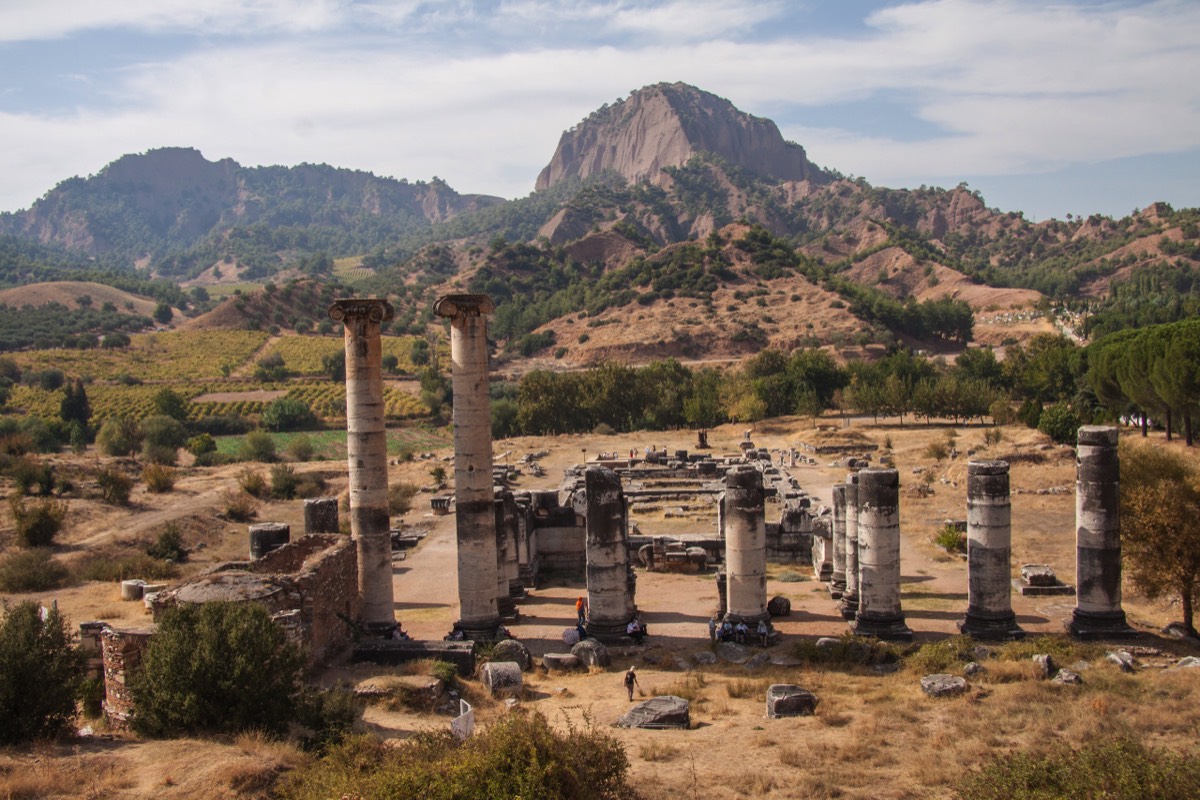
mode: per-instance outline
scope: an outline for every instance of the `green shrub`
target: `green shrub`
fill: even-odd
[[[237,478],[238,483],[242,490],[248,494],[254,497],[260,498],[265,496],[267,492],[267,481],[263,474],[250,467],[246,467],[239,471]]]
[[[90,554],[73,565],[73,574],[77,581],[116,582],[136,578],[152,580],[164,580],[178,577],[179,571],[174,563],[155,558],[143,552],[114,555],[110,553],[96,553]]]
[[[12,744],[55,735],[67,728],[74,715],[77,689],[82,678],[83,656],[73,644],[71,632],[64,617],[56,610],[51,610],[43,621],[38,603],[26,602],[9,608],[5,606],[3,620],[0,624],[0,744]]]
[[[148,441],[143,444],[141,455],[142,460],[150,464],[170,467],[176,465],[178,454],[177,448],[163,445],[157,445]]]
[[[146,554],[152,558],[175,563],[181,563],[187,560],[187,551],[183,546],[182,535],[176,523],[167,523],[154,542],[146,547]]]
[[[271,494],[274,498],[283,500],[292,499],[296,496],[296,491],[298,483],[298,478],[293,467],[287,464],[277,464],[271,468]]]
[[[388,503],[389,515],[399,516],[407,513],[412,508],[413,498],[419,490],[418,486],[403,482],[399,482],[388,486]]]
[[[208,433],[201,433],[187,440],[186,449],[195,456],[199,456],[217,451],[217,447],[215,439]]]
[[[462,743],[448,731],[420,732],[396,747],[369,737],[355,737],[332,749],[325,756],[284,777],[277,791],[282,800],[315,800],[342,796],[380,798],[421,797],[427,800],[482,800],[502,797],[543,798],[570,798],[574,800],[618,800],[638,797],[628,782],[628,759],[621,743],[606,733],[590,727],[557,732],[540,713],[505,716]]]
[[[51,495],[56,486],[56,481],[53,466],[42,462],[34,458],[21,456],[12,463],[9,473],[19,494],[26,495],[35,494],[45,496]]]
[[[143,470],[142,479],[151,493],[166,493],[173,490],[175,482],[175,470],[166,465],[155,463],[147,465]]]
[[[257,511],[257,504],[252,496],[242,491],[228,491],[223,496],[224,515],[230,520],[237,522],[247,522],[255,518]]]
[[[105,686],[102,678],[87,678],[80,683],[78,694],[83,716],[88,719],[97,719],[103,715],[103,702],[105,698]]]
[[[1037,429],[1059,444],[1070,444],[1076,442],[1078,429],[1081,423],[1078,417],[1067,405],[1053,405],[1043,409],[1037,424]]]
[[[297,708],[297,723],[303,731],[300,736],[301,745],[305,750],[323,752],[345,740],[353,731],[363,709],[363,705],[353,692],[345,688],[339,687],[330,690],[306,689],[301,695]]]
[[[34,548],[26,550],[11,552],[0,561],[0,591],[11,593],[38,592],[61,588],[70,573],[63,565],[53,559],[51,551],[47,548]]]
[[[262,425],[271,431],[286,431],[310,428],[316,425],[316,417],[306,403],[296,398],[280,397],[267,404],[263,410],[261,417]]]
[[[128,456],[137,452],[141,445],[142,439],[140,427],[136,421],[125,418],[111,417],[102,424],[96,436],[96,447],[102,454],[112,456]]]
[[[314,446],[310,437],[303,435],[299,435],[292,439],[288,444],[286,450],[288,457],[292,460],[298,462],[307,462],[312,460],[315,452]]]
[[[941,441],[935,441],[928,444],[924,451],[925,456],[939,462],[945,459],[949,456],[949,448],[945,442]]]
[[[940,528],[934,538],[934,543],[948,552],[956,554],[965,554],[967,551],[967,537],[966,532],[959,530],[954,525],[948,524]]]
[[[905,665],[922,674],[953,672],[970,662],[976,660],[974,649],[977,643],[968,636],[953,636],[940,641],[925,643],[915,647],[903,657]]]
[[[1114,736],[1106,733],[1077,749],[1058,741],[1042,749],[1015,753],[998,757],[960,782],[957,791],[959,797],[972,800],[1091,800],[1098,797],[1107,800],[1174,800],[1178,798],[1200,797],[1200,755],[1194,751],[1178,753],[1165,749],[1146,746],[1128,734]]]
[[[133,719],[134,728],[143,735],[162,737],[259,729],[272,733],[282,733],[296,716],[303,659],[299,650],[288,642],[283,630],[272,621],[267,611],[259,605],[216,602],[195,606],[177,606],[166,611],[160,620],[157,634],[149,643],[141,666],[131,683],[137,711]]]
[[[48,499],[27,503],[20,496],[14,495],[10,497],[10,509],[13,515],[17,542],[19,546],[26,548],[49,547],[62,526],[67,510],[67,502]]]
[[[166,448],[177,449],[184,446],[188,440],[188,433],[182,422],[170,416],[160,415],[147,416],[141,423],[141,427],[143,442],[147,444]]]
[[[275,442],[269,434],[263,431],[252,431],[245,436],[239,448],[239,456],[241,460],[268,463],[273,462],[276,457],[276,451]]]
[[[115,467],[104,467],[97,472],[96,477],[103,501],[112,505],[125,506],[129,504],[129,498],[133,485],[133,480]]]

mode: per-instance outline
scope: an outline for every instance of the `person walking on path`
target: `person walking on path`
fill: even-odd
[[[629,701],[632,702],[635,687],[641,687],[638,683],[635,670],[635,666],[631,666],[625,674],[624,679],[624,684],[627,690]]]

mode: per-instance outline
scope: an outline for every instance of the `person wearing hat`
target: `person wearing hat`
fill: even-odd
[[[639,686],[636,675],[635,666],[630,666],[624,677],[624,684],[627,690],[629,701],[632,702],[634,690],[635,686]]]

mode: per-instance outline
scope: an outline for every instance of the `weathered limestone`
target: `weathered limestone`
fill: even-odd
[[[766,573],[766,539],[762,474],[758,469],[743,467],[726,473],[725,505],[726,509],[726,573],[727,609],[725,619],[733,623],[744,622],[753,630],[759,621],[765,621],[770,628],[770,617],[767,610]]]
[[[269,522],[249,525],[249,552],[251,560],[260,558],[270,552],[290,542],[290,526],[284,523],[277,523]]]
[[[854,620],[858,610],[860,598],[859,527],[859,478],[857,472],[847,476],[844,487],[845,505],[845,542],[844,547],[845,569],[845,586],[841,594],[840,609],[844,619]]]
[[[455,463],[455,490],[460,618],[456,625],[469,639],[492,640],[500,623],[498,600],[500,582],[493,492],[492,457],[488,387],[488,353],[486,318],[495,308],[486,295],[450,295],[439,299],[434,313],[451,321],[451,342]]]
[[[769,719],[813,715],[819,702],[818,698],[810,691],[793,684],[773,684],[768,689],[766,695],[766,714]]]
[[[858,473],[858,536],[859,606],[852,628],[857,635],[868,635],[890,640],[911,640],[912,632],[906,625],[901,607],[900,583],[899,477],[896,469],[864,469]]]
[[[832,574],[829,588],[832,598],[837,599],[842,597],[847,585],[847,524],[846,520],[847,508],[847,489],[845,485],[837,485],[832,488]]]
[[[667,695],[655,697],[640,703],[618,718],[615,726],[623,728],[638,728],[661,729],[671,728],[686,729],[690,726],[690,708],[688,700],[675,696]]]
[[[627,508],[619,476],[611,470],[601,467],[591,467],[585,472],[586,510],[586,575],[588,595],[588,616],[586,627],[589,637],[608,643],[626,642],[626,627],[636,612],[627,545]]]
[[[483,665],[481,672],[481,681],[492,696],[519,696],[523,688],[523,676],[520,664],[510,661],[493,661]]]
[[[1115,427],[1084,426],[1079,429],[1077,445],[1076,521],[1077,527],[1077,604],[1071,619],[1065,623],[1070,634],[1083,640],[1136,635],[1128,625],[1121,604],[1121,553],[1119,523],[1119,479],[1118,432]]]
[[[960,631],[977,639],[990,640],[1022,638],[1025,632],[1018,626],[1011,604],[1011,518],[1009,464],[1004,461],[970,461],[968,465],[967,498],[968,574],[968,606],[965,617],[959,624]]]
[[[921,689],[926,695],[936,698],[957,696],[964,693],[967,689],[967,682],[964,678],[950,674],[940,673],[925,676],[921,678],[920,683]]]
[[[347,414],[347,431],[351,532],[357,546],[359,603],[361,620],[368,631],[379,636],[390,636],[396,625],[394,612],[390,526],[387,495],[387,464],[385,418],[382,376],[381,324],[394,318],[393,307],[384,299],[348,299],[334,301],[328,312],[331,319],[344,324]]]
[[[305,534],[324,533],[339,533],[340,527],[337,497],[323,497],[303,500]]]

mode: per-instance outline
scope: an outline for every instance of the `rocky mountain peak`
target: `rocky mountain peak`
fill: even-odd
[[[553,158],[537,178],[536,188],[541,191],[568,177],[584,178],[611,169],[633,183],[642,181],[661,182],[664,167],[681,166],[699,152],[713,153],[745,170],[767,178],[796,181],[824,181],[822,170],[808,161],[803,147],[784,140],[774,122],[739,111],[727,100],[683,83],[660,84],[636,90],[627,99],[602,107],[562,136]]]

